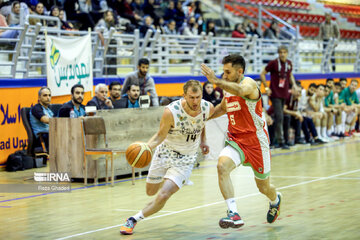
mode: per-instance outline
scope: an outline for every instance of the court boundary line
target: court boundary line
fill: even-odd
[[[283,153],[276,153],[272,154],[272,157],[295,154],[300,152],[313,151],[326,148],[340,146],[346,144],[350,144],[359,143],[360,141],[360,140],[353,140],[355,141],[348,142],[344,142],[344,141],[337,143],[332,144],[328,144],[317,147],[312,147],[309,149],[303,149],[295,151],[291,151]],[[15,201],[30,198],[38,197],[53,194],[57,194],[61,192],[50,192],[48,193],[41,193],[33,195],[22,197],[4,200],[0,201],[0,203]],[[84,189],[108,185],[112,184],[110,183],[100,183],[102,184],[95,185],[72,188],[70,193],[73,191]],[[122,180],[114,181],[114,183],[127,182],[131,181],[131,179],[126,179]],[[198,167],[200,168],[205,168],[214,167],[213,163],[212,165],[203,166]],[[134,180],[138,180],[146,178],[146,176],[142,177],[138,177]]]
[[[319,178],[318,179],[310,180],[298,183],[285,186],[277,188],[277,190],[285,189],[299,186],[311,183],[330,179],[349,174],[355,173],[360,171],[360,169],[355,169],[357,170],[354,170],[342,173]],[[194,207],[168,213],[152,217],[146,218],[142,221],[148,221],[154,219],[176,214],[190,211],[215,205],[224,203],[224,200],[220,200],[222,201],[219,201]],[[112,226],[101,228],[94,230],[89,231],[75,234],[59,238],[56,238],[56,240],[62,240],[71,238],[85,235],[110,229],[114,228],[119,227],[124,224],[118,224]],[[250,197],[258,195],[261,195],[260,191],[255,193],[249,194],[243,196],[237,197],[235,197],[236,200]]]

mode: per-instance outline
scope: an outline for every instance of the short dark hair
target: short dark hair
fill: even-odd
[[[222,63],[223,64],[232,63],[232,66],[238,66],[242,68],[244,74],[246,65],[245,60],[241,55],[237,54],[231,54],[223,58]]]
[[[327,78],[326,81],[326,83],[330,81],[333,81],[334,83],[334,79],[332,78]]]
[[[317,85],[315,83],[311,83],[309,86],[310,89],[312,87],[317,88]]]
[[[38,96],[41,96],[42,91],[45,89],[49,90],[51,94],[51,91],[49,87],[45,86],[44,86],[40,88],[38,92]]]
[[[131,84],[127,87],[127,91],[130,91],[131,87],[134,86],[141,87],[139,85],[135,84]]]
[[[112,81],[114,82],[111,82],[109,86],[109,90],[112,90],[113,86],[120,85],[121,88],[121,86],[120,82],[116,81]]]
[[[345,78],[340,78],[339,81],[341,82],[342,81],[346,81],[347,83],[347,79]]]
[[[301,82],[297,80],[295,81],[297,82],[295,82],[297,86],[302,87]]]
[[[325,88],[327,86],[323,84],[319,84],[319,86],[318,84],[316,88],[323,87]]]
[[[338,86],[341,87],[341,86],[340,82],[336,82],[335,81],[334,86]]]
[[[358,83],[358,80],[357,79],[353,79],[352,78],[351,83],[354,82]]]
[[[75,88],[82,88],[84,91],[84,86],[81,84],[74,84],[76,85],[72,86],[71,90],[71,94],[74,94]]]
[[[143,65],[141,64],[147,65],[151,64],[150,63],[148,59],[146,58],[141,58],[140,60],[139,58],[138,65],[139,66]]]

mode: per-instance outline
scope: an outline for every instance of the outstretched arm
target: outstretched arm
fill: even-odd
[[[202,73],[208,80],[210,82],[217,85],[217,86],[234,95],[243,97],[247,97],[253,93],[255,88],[256,88],[256,83],[254,82],[253,84],[249,83],[244,83],[240,85],[238,83],[232,82],[228,82],[217,78],[215,75],[214,71],[204,64],[201,64],[201,69]]]
[[[217,105],[214,109],[213,114],[210,114],[210,115],[209,119],[213,119],[221,116],[226,113],[226,103],[225,98],[223,98],[220,104]]]
[[[174,120],[171,111],[167,108],[165,108],[162,118],[160,122],[160,127],[158,131],[147,143],[148,145],[152,150],[162,143],[166,137],[171,127],[174,123]]]

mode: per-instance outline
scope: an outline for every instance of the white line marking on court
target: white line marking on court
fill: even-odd
[[[302,179],[306,178],[310,179],[314,179],[323,178],[321,177],[302,176],[272,176],[271,174],[271,178],[287,178]],[[216,174],[191,174],[191,176],[203,176],[212,177],[219,176]],[[238,175],[235,177],[240,178],[254,178],[254,175],[242,175],[240,176]]]
[[[115,211],[123,211],[134,212],[138,212],[139,210],[140,209],[136,210],[122,209],[115,209]],[[158,212],[162,212],[171,213],[176,211],[166,211],[162,210]]]
[[[355,173],[360,171],[360,169],[333,175],[326,177],[321,177],[317,179],[302,182],[285,186],[277,188],[277,190],[285,189],[290,188],[315,182],[319,181],[326,180],[349,174]],[[181,210],[152,217],[147,218],[142,221],[150,220],[175,214],[190,211],[215,205],[224,203],[224,199],[220,201],[216,202],[198,206],[191,208]],[[72,235],[61,238],[55,239],[58,240],[62,240],[71,238],[81,236],[88,234],[106,230],[114,228],[119,227],[124,224],[117,224],[119,225],[115,225],[107,227],[89,231]],[[239,197],[234,198],[236,199],[242,199],[258,195],[260,195],[260,191],[256,193],[249,194]]]

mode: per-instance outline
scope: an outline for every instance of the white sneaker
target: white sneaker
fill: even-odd
[[[185,184],[184,182],[184,186],[190,186],[195,184],[190,180],[188,180]]]
[[[322,137],[319,136],[319,137],[323,142],[328,143],[330,141],[326,138]]]

